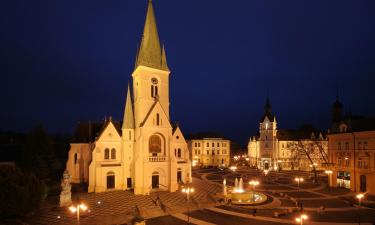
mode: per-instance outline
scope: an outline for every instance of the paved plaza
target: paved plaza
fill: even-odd
[[[147,196],[137,196],[129,191],[116,191],[101,193],[87,193],[75,194],[72,198],[85,202],[90,208],[80,216],[80,224],[130,224],[136,214],[146,219],[146,224],[186,224],[188,219],[191,224],[289,224],[296,224],[295,218],[301,214],[301,208],[308,217],[304,224],[313,224],[317,225],[330,224],[358,224],[359,220],[363,224],[373,224],[375,220],[375,210],[364,206],[359,207],[352,202],[354,194],[347,189],[327,188],[325,175],[320,175],[318,185],[310,181],[311,174],[307,172],[291,171],[271,172],[266,176],[259,170],[244,168],[235,172],[227,170],[223,171],[211,168],[212,169],[198,169],[193,171],[193,185],[195,190],[188,202],[183,192],[170,193],[163,191],[156,191]],[[242,177],[245,185],[251,180],[256,179],[260,181],[260,185],[255,189],[267,195],[268,199],[265,203],[255,206],[242,207],[225,204],[220,197],[222,190],[222,184],[224,177],[229,185],[233,185],[234,179]],[[26,220],[27,224],[76,224],[76,217],[69,212],[67,208],[57,207],[57,199],[49,198],[35,215]],[[294,180],[296,176],[305,178],[303,182],[298,186]],[[252,208],[256,208],[256,214]]]

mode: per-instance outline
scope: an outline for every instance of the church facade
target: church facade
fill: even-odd
[[[186,140],[178,125],[173,126],[170,119],[169,110],[170,105],[169,96],[169,85],[170,71],[167,64],[165,49],[160,43],[152,2],[149,0],[142,39],[136,58],[135,68],[132,74],[132,88],[128,87],[123,120],[121,124],[110,119],[101,124],[82,124],[77,128],[78,138],[72,143],[67,164],[67,169],[72,178],[72,182],[77,183],[83,182],[88,183],[88,192],[102,192],[115,189],[120,190],[133,189],[135,194],[146,195],[155,189],[160,190],[176,191],[181,183],[191,182],[191,162]],[[85,139],[85,135],[90,137]],[[95,136],[92,140],[90,136]]]

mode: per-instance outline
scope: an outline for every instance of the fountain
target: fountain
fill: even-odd
[[[230,199],[232,204],[239,205],[251,205],[264,203],[267,199],[267,196],[261,193],[257,192],[254,191],[254,186],[252,191],[246,191],[243,186],[243,179],[241,178],[238,180],[236,177],[233,189],[228,193],[226,185],[226,180],[223,181],[223,193],[226,199]]]

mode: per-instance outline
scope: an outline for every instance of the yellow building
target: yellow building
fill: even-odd
[[[211,166],[220,166],[225,167],[229,166],[230,160],[230,140],[225,139],[223,138],[208,137],[204,138],[195,138],[188,141],[188,148],[191,153],[194,166],[204,166],[202,167]]]
[[[341,115],[342,105],[337,99],[333,107],[332,114],[332,126],[328,135],[329,148],[328,149],[332,173],[329,178],[330,182],[330,186],[336,186],[348,188],[355,192],[365,192],[374,195],[375,193],[375,119],[349,116],[343,119]]]
[[[250,165],[262,169],[270,169],[275,170],[284,169],[288,170],[292,169],[301,170],[312,170],[313,165],[317,169],[323,169],[328,160],[327,150],[328,146],[328,142],[322,132],[316,130],[309,126],[302,127],[296,130],[289,129],[279,130],[277,128],[276,116],[272,114],[270,100],[267,98],[264,115],[261,119],[259,126],[259,135],[251,137],[248,143],[248,155]]]
[[[113,189],[134,189],[135,194],[148,194],[154,189],[161,189],[173,192],[177,190],[180,182],[191,182],[191,164],[187,144],[179,126],[172,126],[169,113],[169,79],[170,71],[167,64],[164,46],[160,44],[153,7],[152,2],[149,1],[141,44],[137,52],[135,68],[132,74],[132,93],[129,85],[125,106],[123,123],[116,123],[110,119],[99,125],[100,131],[95,133],[91,124],[86,126],[90,136],[96,136],[93,140],[89,139],[85,140],[80,139],[71,144],[67,166],[67,170],[72,176],[72,182],[88,182],[88,192],[101,192]]]

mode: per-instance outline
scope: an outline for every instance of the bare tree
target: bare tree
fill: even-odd
[[[316,165],[318,165],[318,160],[320,155],[320,151],[316,151],[317,148],[315,146],[310,140],[299,140],[291,143],[290,144],[290,148],[293,153],[298,160],[299,161],[306,159],[308,160],[310,164],[309,164],[312,169],[314,176],[314,183],[318,183],[318,178],[317,174]]]

